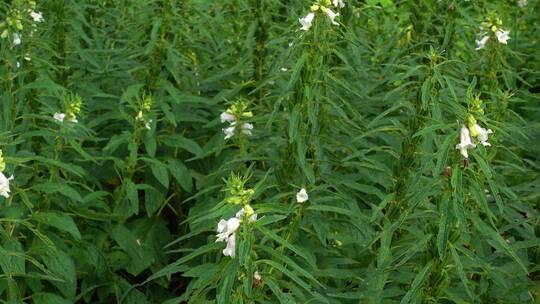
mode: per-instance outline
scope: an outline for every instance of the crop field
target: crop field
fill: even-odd
[[[540,304],[540,0],[24,0],[1,0],[0,11],[0,304],[124,303],[129,304],[395,304]]]

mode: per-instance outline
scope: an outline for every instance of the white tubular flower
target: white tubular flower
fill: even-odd
[[[480,39],[481,40],[476,40],[477,46],[476,50],[479,50],[484,48],[488,42],[490,37],[488,36],[490,35],[485,35],[485,36]]]
[[[232,122],[229,127],[225,128],[222,129],[225,135],[224,140],[228,139],[234,136],[235,135],[236,127],[236,122]],[[242,133],[248,136],[252,136],[253,125],[250,123],[245,123],[241,125]]]
[[[36,12],[32,10],[31,9],[30,14],[31,18],[35,21],[33,22],[43,22],[44,20],[43,16],[41,12]]]
[[[224,113],[221,113],[220,118],[222,123],[227,122],[231,123],[236,121],[236,120],[235,116],[230,113],[226,112],[222,112]]]
[[[331,21],[332,24],[340,26],[339,25],[335,20],[335,18],[341,14],[337,13],[334,13],[331,9],[324,7],[322,8],[323,12],[328,16]]]
[[[483,128],[477,124],[476,124],[472,127],[476,129],[475,130],[477,134],[477,138],[480,143],[485,146],[491,146],[491,145],[488,141],[487,143],[488,137],[488,135],[493,133],[494,132],[490,129],[487,129],[487,130]]]
[[[341,8],[345,7],[345,1],[343,0],[332,0],[332,2],[335,8],[336,7]]]
[[[151,124],[153,121],[154,120],[150,119],[145,123],[145,127],[147,130],[151,130]]]
[[[221,220],[219,221],[217,230],[218,234],[215,236],[217,237],[216,242],[222,242],[228,240],[228,238],[232,235],[233,235],[240,225],[240,220],[237,218],[233,217],[228,220]]]
[[[216,242],[221,242],[225,241],[228,237],[228,235],[223,234],[227,231],[228,221],[222,219],[218,222],[218,226],[217,230],[218,234],[217,233],[217,238]]]
[[[456,145],[456,149],[460,150],[460,152],[463,156],[464,158],[468,158],[468,149],[471,149],[476,147],[476,145],[472,143],[472,142],[469,131],[465,126],[462,126],[462,127],[460,131],[460,143]]]
[[[227,240],[227,244],[225,249],[222,251],[225,256],[229,256],[234,259],[235,255],[236,239],[235,234],[232,234]]]
[[[309,12],[304,18],[300,18],[299,21],[300,22],[302,26],[300,29],[306,31],[307,31],[311,28],[313,20],[315,16],[316,15],[312,12]]]
[[[14,33],[12,37],[13,37],[13,45],[16,46],[21,44],[21,38],[19,34],[18,33]]]
[[[240,220],[242,220],[245,214],[245,212],[244,208],[242,208],[236,213],[235,217]],[[254,222],[256,221],[258,216],[256,215],[258,214],[254,213],[249,217],[249,222]],[[253,209],[248,205],[251,211],[252,213],[253,211]]]
[[[231,123],[231,126],[224,128],[221,130],[223,131],[225,135],[224,139],[226,140],[234,136],[235,132],[235,122]]]
[[[495,34],[499,42],[503,44],[507,44],[507,42],[510,38],[509,35],[509,31],[505,31],[505,30],[500,29],[496,31]]]
[[[302,203],[306,202],[309,198],[308,193],[307,195],[306,189],[302,188],[296,195],[296,199],[298,203]]]
[[[253,124],[249,123],[244,123],[242,126],[242,133],[246,135],[251,136],[252,134],[251,130],[253,130]]]
[[[2,196],[6,198],[6,199],[9,198],[10,194],[10,181],[14,179],[13,175],[9,178],[7,178],[1,171],[0,173],[0,196]]]
[[[77,118],[73,116],[74,117],[69,116],[69,117],[64,113],[60,113],[56,112],[58,113],[54,113],[53,118],[58,121],[61,122],[63,122],[67,117],[67,121],[74,123],[78,123],[78,122]]]
[[[66,115],[64,113],[60,113],[56,112],[58,113],[54,113],[53,118],[58,121],[61,122],[63,122],[65,118]]]

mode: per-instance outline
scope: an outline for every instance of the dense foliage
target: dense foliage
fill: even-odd
[[[0,5],[0,298],[2,303],[390,303],[539,303],[540,296],[540,1],[434,0],[425,1],[401,0],[178,0],[4,0]]]

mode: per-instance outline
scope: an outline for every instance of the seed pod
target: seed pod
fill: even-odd
[[[262,278],[261,277],[257,270],[253,275],[253,288],[256,288],[260,286]]]
[[[450,178],[452,175],[452,168],[450,166],[446,166],[444,170],[444,173],[445,177]]]

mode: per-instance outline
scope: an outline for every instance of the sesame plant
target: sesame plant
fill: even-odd
[[[331,303],[540,303],[540,2],[536,0],[437,0],[419,1],[383,0],[126,0],[8,0],[0,2],[0,303],[168,303]]]

